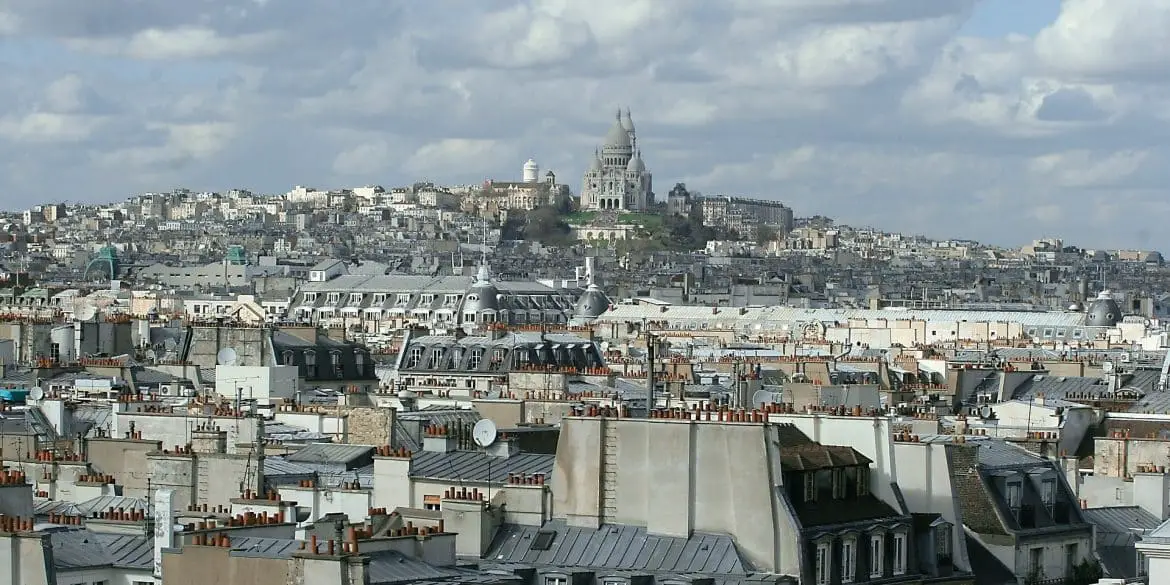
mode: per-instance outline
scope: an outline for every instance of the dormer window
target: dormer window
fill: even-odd
[[[316,292],[305,292],[304,295],[304,302],[314,302],[317,300],[318,296]]]
[[[373,295],[372,303],[379,305],[385,303],[387,297],[387,293],[377,293]]]
[[[817,490],[815,473],[811,472],[807,472],[803,474],[804,490],[804,501],[807,503],[811,503],[816,501]]]
[[[1056,478],[1046,478],[1041,481],[1041,495],[1043,503],[1048,510],[1051,515],[1054,508],[1056,496]]]
[[[311,350],[306,350],[303,355],[304,355],[306,370],[306,377],[311,379],[317,377],[316,351]]]
[[[1008,506],[1015,512],[1018,512],[1021,505],[1021,485],[1019,481],[1009,481],[1006,486],[1006,498]]]
[[[401,305],[405,305],[409,303],[411,294],[405,293],[398,293],[396,300],[396,304]]]
[[[845,468],[837,468],[832,470],[832,497],[835,499],[842,499],[846,497],[847,487],[845,472]]]
[[[934,530],[936,555],[940,563],[949,562],[952,558],[952,524],[945,522],[940,522],[934,526]]]
[[[340,378],[344,377],[344,369],[340,351],[331,351],[330,356],[331,366],[336,377]]]
[[[458,295],[447,295],[446,299],[445,304],[452,305],[458,302]],[[467,302],[477,302],[479,299],[479,295],[475,293],[470,293],[472,294],[467,295]]]
[[[418,366],[422,359],[423,353],[423,348],[419,347],[413,347],[409,349],[407,358],[406,367],[409,368],[413,368]]]
[[[435,348],[431,350],[431,358],[430,362],[433,367],[439,367],[440,365],[443,353],[443,348]]]
[[[481,366],[483,355],[484,350],[480,349],[476,349],[472,351],[469,359],[468,364],[469,369],[474,370],[478,370]]]
[[[870,495],[870,487],[869,483],[870,479],[870,469],[866,466],[859,466],[857,474],[857,494],[858,498]]]
[[[341,292],[330,292],[327,296],[327,302],[332,304],[340,301],[341,296]]]
[[[359,375],[364,375],[365,369],[365,354],[362,350],[358,350],[354,352],[354,359],[355,369],[358,371]]]
[[[363,298],[363,294],[359,293],[351,293],[349,297],[349,302],[352,304],[357,304],[361,303]]]

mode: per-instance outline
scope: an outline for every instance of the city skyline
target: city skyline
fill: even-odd
[[[1086,247],[1167,249],[1155,223],[1167,212],[1164,163],[1165,99],[1153,66],[1167,54],[1166,43],[1158,44],[1158,10],[1170,16],[1170,2],[1146,3],[1141,13],[1125,4],[1077,0],[1033,3],[1017,12],[1006,2],[793,1],[767,3],[732,2],[720,9],[696,2],[621,4],[624,8],[582,10],[569,2],[487,3],[454,14],[446,6],[357,1],[337,10],[323,3],[217,2],[120,12],[59,2],[15,3],[0,11],[1,60],[18,73],[1,80],[0,205],[14,209],[54,201],[110,201],[136,192],[181,187],[281,192],[298,183],[326,187],[413,182],[478,183],[487,178],[515,180],[529,155],[580,191],[577,182],[620,105],[636,112],[641,147],[654,168],[659,198],[677,181],[699,191],[778,199],[802,216],[824,214],[854,225],[1014,245],[1051,234]]]

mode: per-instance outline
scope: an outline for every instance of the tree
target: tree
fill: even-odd
[[[777,229],[772,226],[766,225],[759,225],[757,231],[757,243],[762,246],[767,244],[767,243],[778,239],[779,233]]]
[[[525,216],[525,224],[523,230],[524,239],[535,240],[548,245],[564,245],[569,243],[571,230],[570,226],[562,220],[558,210],[550,206],[542,206],[529,211]]]

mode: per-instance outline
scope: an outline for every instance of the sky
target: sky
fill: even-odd
[[[800,216],[827,215],[852,225],[1013,245],[1048,236],[1086,247],[1170,249],[1170,156],[1170,0],[429,0],[201,0],[189,2],[125,0],[0,0],[0,208],[19,209],[50,201],[114,201],[143,191],[244,189],[277,194],[299,185],[327,188],[379,184],[391,187],[425,179],[447,185],[518,179],[529,156],[579,192],[582,174],[620,107],[631,109],[642,153],[660,195],[681,181],[694,191],[783,200]]]

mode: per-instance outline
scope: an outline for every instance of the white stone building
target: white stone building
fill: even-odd
[[[583,187],[581,193],[581,208],[588,210],[608,210],[641,211],[648,209],[653,202],[652,185],[652,175],[646,168],[637,145],[637,136],[628,108],[624,114],[619,110],[603,146],[596,152],[589,168],[584,175]]]

